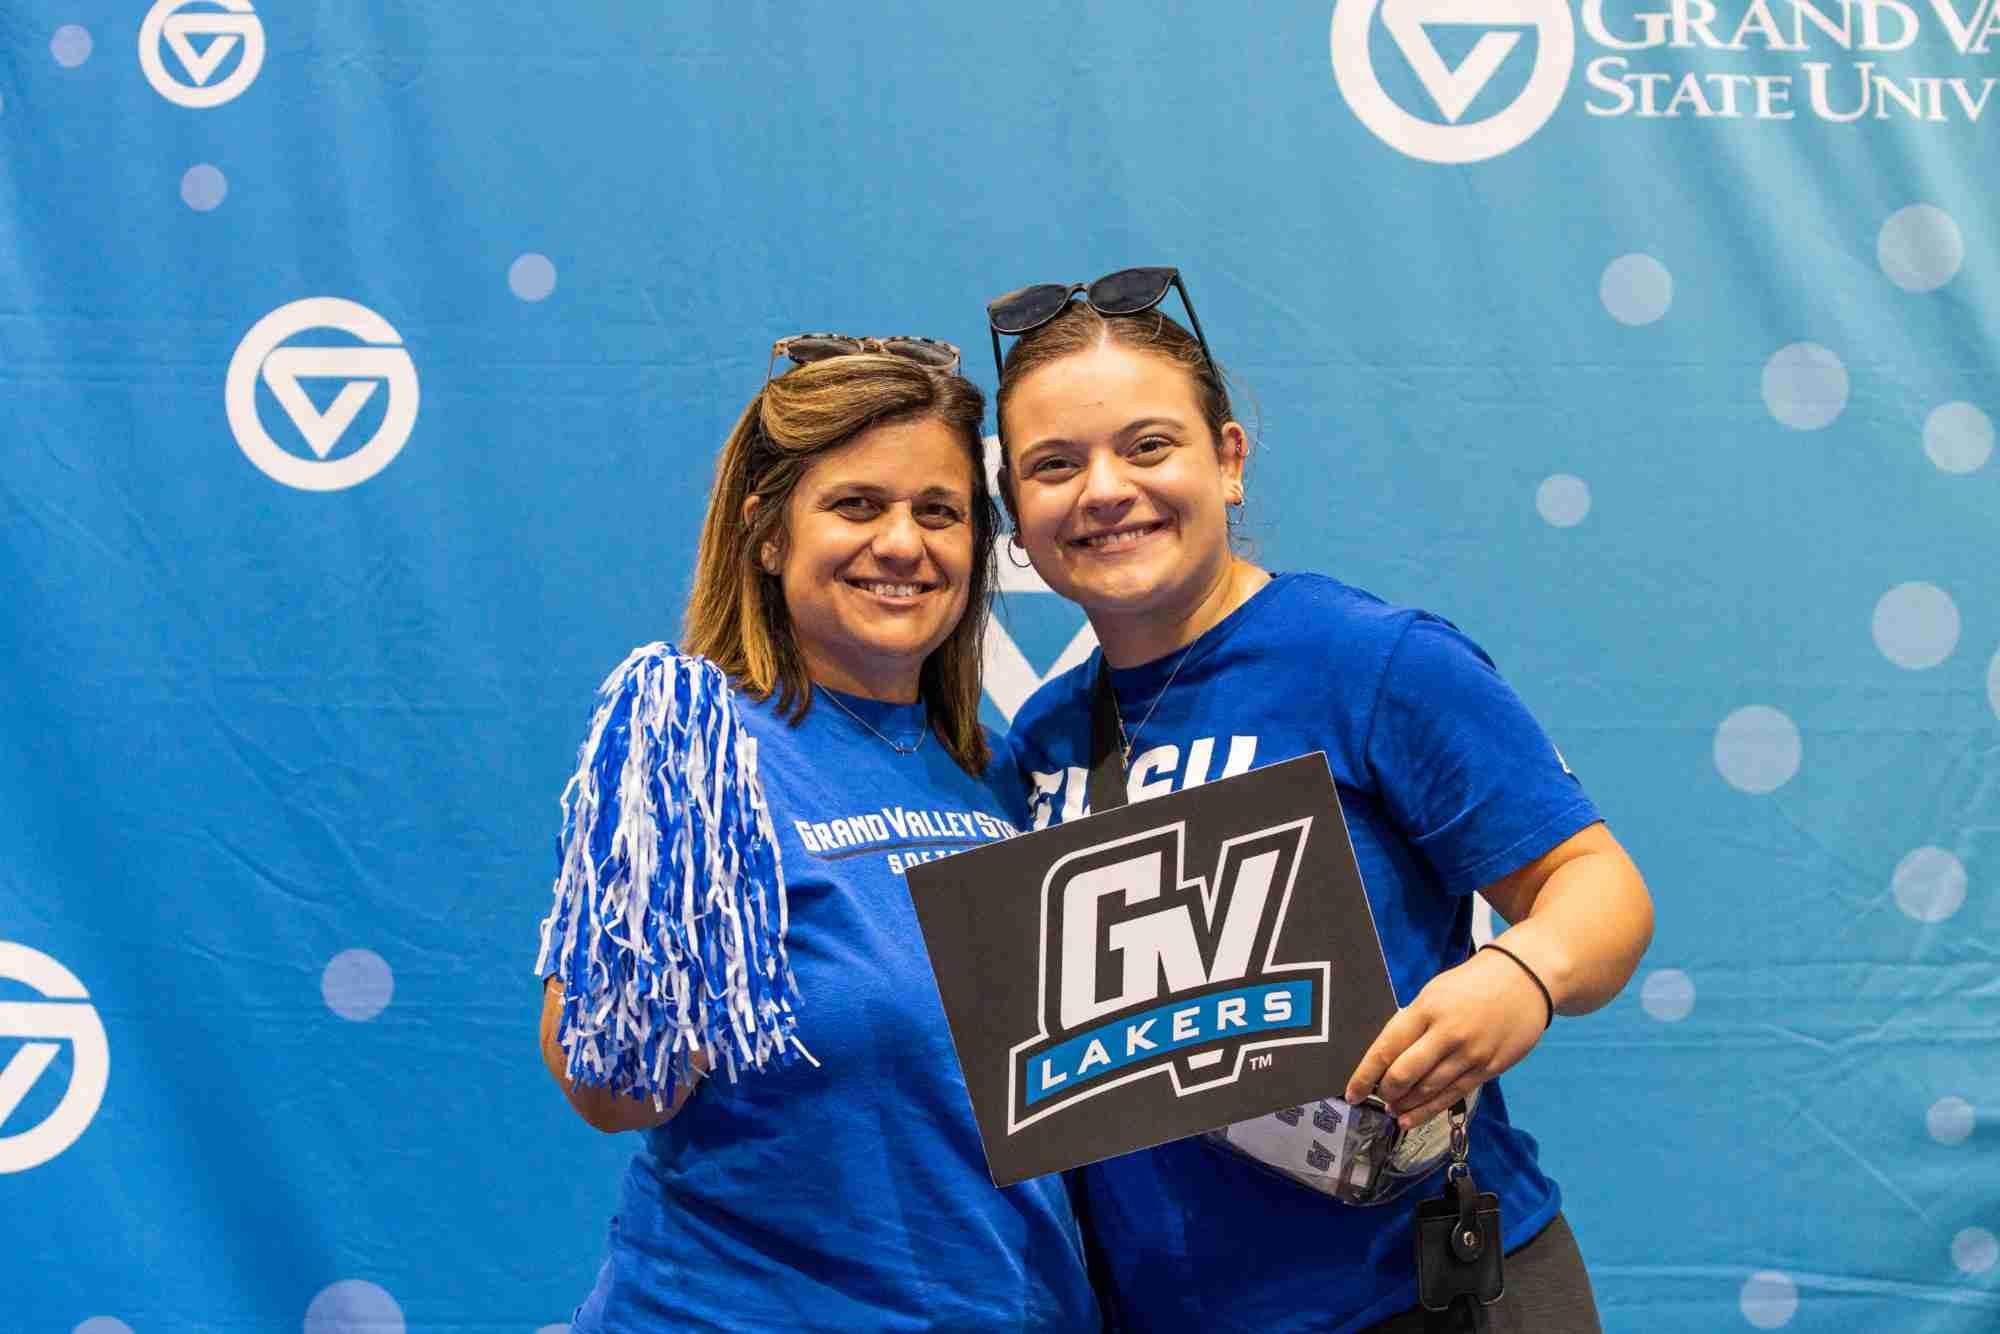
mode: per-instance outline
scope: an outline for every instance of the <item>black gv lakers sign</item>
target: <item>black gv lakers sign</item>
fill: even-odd
[[[908,878],[994,1179],[1003,1185],[1310,1101],[1339,1088],[1395,1007],[1379,945],[1325,759],[1317,754],[911,868]]]

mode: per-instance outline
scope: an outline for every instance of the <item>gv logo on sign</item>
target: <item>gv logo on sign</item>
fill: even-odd
[[[1403,154],[1427,161],[1454,164],[1493,158],[1521,145],[1545,124],[1564,96],[1574,59],[1575,29],[1566,0],[1338,0],[1331,21],[1331,57],[1336,83],[1349,106],[1368,129]],[[1372,61],[1370,37],[1378,10],[1381,21],[1446,123],[1419,118],[1396,103],[1385,90]],[[1537,38],[1532,71],[1522,92],[1509,106],[1479,120],[1460,124],[1461,118],[1519,45],[1522,27],[1534,30]],[[1456,67],[1447,66],[1432,40],[1428,29],[1444,25],[1488,27]]]
[[[1275,956],[1298,866],[1313,822],[1310,816],[1225,842],[1212,881],[1184,877],[1185,824],[1179,822],[1069,854],[1049,869],[1042,893],[1041,1032],[1010,1051],[1010,1134],[1059,1110],[1129,1081],[1166,1072],[1178,1096],[1236,1081],[1252,1050],[1326,1039],[1328,962],[1277,965]]]
[[[0,1173],[22,1172],[45,1163],[68,1149],[83,1133],[99,1109],[108,1082],[109,1060],[107,1035],[82,983],[55,959],[20,944],[0,940],[0,977],[25,984],[45,998],[39,1001],[0,1001],[0,1039],[28,1038],[0,1071],[0,1128],[4,1126],[59,1053],[64,1041],[73,1047],[73,1068],[69,1085],[54,1110],[38,1123],[14,1134],[0,1134]]]
[[[293,302],[264,317],[246,334],[230,360],[225,391],[228,421],[240,449],[261,471],[285,485],[312,491],[339,490],[364,482],[386,467],[409,441],[420,405],[416,369],[396,330],[378,314],[351,301],[321,296]],[[257,407],[257,383],[261,377],[315,456],[309,459],[282,449],[265,429]],[[370,439],[350,454],[329,458],[379,386],[387,385],[387,404],[382,420]],[[280,346],[296,335],[312,329],[335,329],[363,342],[364,346]],[[323,412],[308,397],[300,381],[317,378],[343,380],[342,389]]]
[[[155,90],[172,103],[188,108],[211,108],[237,98],[257,77],[265,56],[265,34],[249,0],[157,0],[142,21],[137,50],[144,75]],[[170,48],[193,82],[183,82],[168,71],[162,52],[162,44]],[[241,58],[227,76],[211,85],[210,81],[227,58],[240,47]],[[180,12],[197,3],[213,6],[192,12]],[[207,39],[198,49],[197,39]]]

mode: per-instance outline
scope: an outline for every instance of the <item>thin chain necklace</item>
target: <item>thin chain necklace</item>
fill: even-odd
[[[1127,734],[1117,699],[1115,687],[1111,692],[1114,718],[1118,725],[1124,767],[1129,771],[1132,750],[1137,738],[1170,688],[1194,646],[1195,640],[1191,640],[1175,663],[1174,667],[1139,723]]]
[[[885,735],[852,710],[831,689],[821,688],[821,693],[844,713],[869,732],[875,735],[899,755],[913,754],[920,748],[929,731],[927,718],[919,731],[914,742],[906,745],[895,741]]]

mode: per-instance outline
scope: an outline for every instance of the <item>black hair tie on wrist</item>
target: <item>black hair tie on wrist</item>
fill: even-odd
[[[1480,947],[1483,951],[1490,949],[1507,957],[1523,970],[1534,983],[1543,996],[1547,1010],[1545,1021],[1545,1032],[1552,1022],[1555,1012],[1551,993],[1535,971],[1518,956],[1500,945],[1490,942]]]

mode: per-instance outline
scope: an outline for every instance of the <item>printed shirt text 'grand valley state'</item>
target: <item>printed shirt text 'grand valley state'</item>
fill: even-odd
[[[874,853],[886,854],[892,871],[900,875],[905,868],[1018,834],[1019,830],[1003,819],[974,810],[913,809],[900,806],[884,806],[871,811],[825,821],[794,820],[792,824],[806,851],[823,859],[834,860]]]

